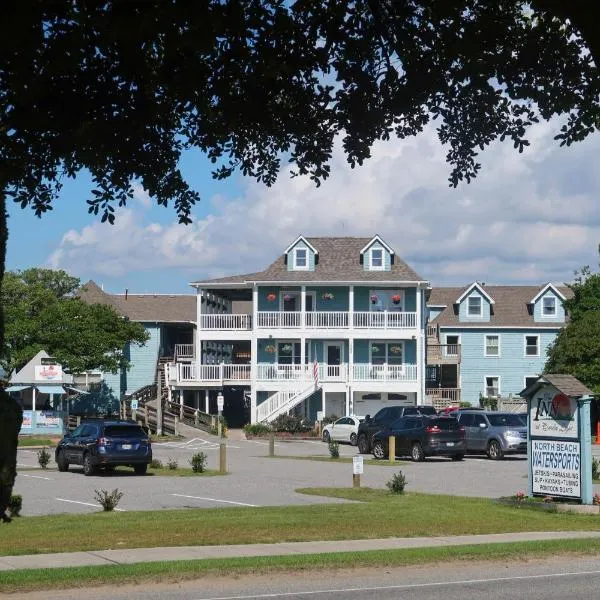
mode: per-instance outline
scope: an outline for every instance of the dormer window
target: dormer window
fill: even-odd
[[[482,317],[482,298],[479,296],[471,296],[468,298],[467,311],[467,315],[470,317]]]
[[[306,248],[296,248],[294,252],[294,268],[298,270],[304,270],[308,269],[308,257]]]
[[[383,257],[383,249],[379,248],[373,248],[370,252],[370,263],[371,269],[376,270],[381,270],[384,268]]]
[[[548,318],[553,318],[557,316],[557,308],[556,297],[552,296],[547,296],[542,298],[542,316]]]

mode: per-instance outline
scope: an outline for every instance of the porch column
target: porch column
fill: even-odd
[[[323,417],[327,416],[326,415],[326,393],[322,387],[322,407]]]
[[[251,358],[250,356],[251,364],[250,382],[251,402],[251,423],[257,423],[257,394],[256,387],[258,375],[258,341],[256,332],[254,332],[251,341]]]
[[[308,371],[306,362],[306,339],[302,334],[300,337],[300,343],[301,347],[300,352],[300,361],[301,367],[302,379],[308,379]]]
[[[354,286],[350,284],[349,289],[349,316],[348,314],[349,321],[348,325],[350,330],[354,328]]]
[[[196,330],[194,339],[195,349],[195,360],[196,364],[202,364],[202,340],[203,336],[202,325],[202,315],[204,311],[202,300],[205,295],[205,291],[198,288],[197,291],[197,319]]]
[[[354,414],[354,413],[353,391],[351,385],[348,385],[348,392],[349,410],[349,414]]]
[[[184,398],[183,394],[179,394],[180,413],[180,419],[183,419],[183,412],[184,402]],[[169,397],[169,401],[171,401],[171,400]]]
[[[345,402],[346,406],[345,411],[346,415],[348,415],[352,414],[350,411],[350,390],[349,386],[346,387],[345,396]]]
[[[195,406],[196,410],[199,410],[200,408],[200,391],[198,390],[197,389],[194,393]],[[179,392],[182,397],[183,394],[183,390],[179,390],[181,391]]]
[[[301,288],[301,320],[300,325],[303,330],[306,326],[306,286],[302,285]],[[315,308],[313,306],[313,311]]]
[[[355,340],[351,338],[349,340],[349,346],[348,367],[347,381],[352,383],[353,379],[353,375],[354,371],[353,372],[354,362],[354,346]]]
[[[209,414],[210,402],[209,391],[207,388],[205,391],[205,413]]]

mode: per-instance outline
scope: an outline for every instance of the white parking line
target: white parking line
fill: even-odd
[[[260,506],[258,505],[245,503],[218,499],[204,497],[200,497],[188,495],[178,494],[170,494],[173,496],[186,498],[203,500],[238,505],[242,506],[255,507]]]
[[[21,476],[26,477],[39,479],[48,480],[52,480],[52,478],[41,476],[32,475],[23,473],[20,473]]]
[[[82,505],[91,506],[97,508],[99,507],[99,504],[94,504],[86,502],[71,500],[60,498],[55,498],[55,500],[56,500],[69,503],[73,503]],[[123,509],[117,508],[114,508],[115,511],[122,512],[127,512]]]
[[[42,468],[37,465],[30,465],[21,463],[17,463],[17,467],[23,467],[37,469],[39,469]]]

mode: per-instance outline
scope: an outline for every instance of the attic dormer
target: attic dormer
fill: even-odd
[[[538,323],[551,322],[565,322],[565,311],[563,303],[567,298],[551,283],[547,283],[529,303],[529,307],[534,317],[534,321]]]
[[[360,257],[365,271],[390,271],[394,255],[394,250],[382,239],[377,235],[360,251]]]
[[[483,284],[474,282],[457,298],[455,304],[458,308],[459,321],[463,322],[489,322],[493,311],[494,300],[485,290]]]
[[[299,236],[284,252],[288,271],[314,271],[318,253],[317,249],[312,246],[303,236]]]

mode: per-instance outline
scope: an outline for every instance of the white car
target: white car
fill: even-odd
[[[357,443],[357,433],[359,424],[364,420],[363,416],[351,416],[343,417],[332,423],[326,425],[323,429],[322,438],[324,442],[334,441],[347,442],[355,446]]]

